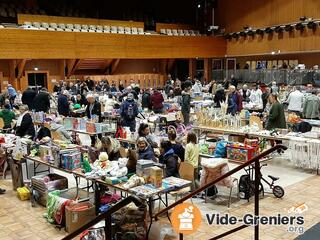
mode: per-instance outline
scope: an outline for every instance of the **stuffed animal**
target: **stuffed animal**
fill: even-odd
[[[113,169],[110,173],[111,176],[116,177],[122,177],[127,175],[128,171],[127,167],[126,167],[128,160],[127,158],[119,158],[117,166],[116,164]]]
[[[99,156],[99,157],[98,161],[95,161],[94,163],[94,167],[97,167],[101,169],[106,169],[108,167],[109,163],[108,158],[108,154],[105,152],[101,152]]]

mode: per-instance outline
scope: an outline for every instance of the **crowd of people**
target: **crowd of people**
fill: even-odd
[[[263,86],[258,84],[240,85],[234,76],[220,84],[213,80],[207,85],[196,79],[187,78],[184,82],[177,79],[173,80],[169,74],[163,89],[141,89],[132,79],[129,86],[125,87],[122,81],[118,84],[110,83],[106,80],[95,82],[89,78],[84,81],[68,82],[62,81],[55,85],[52,94],[45,88],[28,88],[21,93],[15,90],[13,86],[9,85],[6,90],[2,92],[0,99],[1,106],[0,117],[3,121],[3,129],[13,131],[19,137],[29,136],[33,139],[39,141],[46,136],[57,135],[64,141],[73,141],[70,134],[64,127],[63,118],[73,116],[73,109],[84,108],[84,117],[92,121],[103,122],[103,111],[107,109],[118,109],[121,117],[120,125],[129,128],[132,133],[138,135],[136,144],[137,148],[138,159],[147,159],[157,161],[166,165],[167,176],[179,176],[179,162],[184,161],[191,164],[195,170],[198,169],[199,148],[196,136],[193,132],[189,132],[185,143],[177,141],[177,133],[174,127],[167,130],[168,139],[157,142],[156,137],[147,123],[141,123],[138,127],[136,121],[142,109],[147,109],[155,114],[161,114],[165,112],[165,100],[175,98],[179,105],[182,117],[182,122],[187,126],[190,122],[190,115],[192,98],[201,96],[205,93],[211,97],[214,103],[213,107],[220,108],[223,104],[227,104],[227,113],[233,115],[239,113],[243,108],[243,104],[250,103],[254,106],[254,111],[260,112],[265,121],[265,128],[269,130],[277,128],[286,128],[285,109],[302,117],[314,119],[320,119],[320,99],[316,90],[309,85],[307,87],[307,92],[302,92],[299,86],[292,87],[284,101],[279,101],[280,87],[274,82],[269,86]],[[119,156],[120,143],[115,138],[98,136],[101,141],[96,141],[92,138],[92,142],[99,150],[108,152],[110,160],[116,160]],[[55,108],[57,116],[49,126],[42,126],[36,131],[32,116],[33,112],[52,112]],[[15,113],[18,108],[19,115]]]

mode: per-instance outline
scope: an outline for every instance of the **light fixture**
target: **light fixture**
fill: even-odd
[[[234,38],[238,38],[238,34],[239,33],[235,32],[233,33],[232,34],[233,39]]]
[[[300,21],[306,21],[307,19],[307,17],[306,16],[302,16],[301,18],[300,16]]]
[[[264,29],[257,29],[256,32],[258,35],[263,35],[264,33]]]
[[[275,52],[273,51],[270,53],[273,55],[275,55]]]
[[[34,70],[37,71],[38,71],[38,67],[35,67]]]
[[[249,30],[248,30],[247,34],[250,36],[254,36],[254,35],[256,32],[256,30],[251,30],[253,29]]]
[[[269,34],[273,33],[275,29],[275,27],[267,27],[265,30],[266,33]]]
[[[242,31],[242,33],[241,31],[239,35],[243,37],[244,37],[248,34],[244,31]]]
[[[201,4],[198,4],[197,7],[200,8],[201,8]]]
[[[307,27],[310,29],[311,29],[315,30],[316,29],[318,24],[314,21],[310,21],[307,23]]]
[[[295,29],[298,30],[303,31],[308,24],[308,22],[301,22],[297,24],[296,23]]]
[[[279,34],[280,33],[284,31],[285,27],[284,25],[280,25],[282,26],[278,26],[275,28],[275,32]]]
[[[289,32],[293,31],[294,27],[295,29],[296,24],[289,24],[285,25],[285,31]]]
[[[225,39],[229,40],[232,39],[232,34],[230,33],[225,35]]]

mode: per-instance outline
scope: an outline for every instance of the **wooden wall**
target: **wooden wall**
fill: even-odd
[[[0,59],[20,59],[24,58],[41,59],[45,59],[49,57],[53,59],[102,58],[132,59],[179,58],[193,58],[197,57],[201,58],[220,57],[225,55],[226,49],[226,43],[224,39],[215,37],[205,36],[188,36],[181,37],[157,35],[137,35],[115,34],[89,33],[63,32],[58,32],[35,30],[11,29],[0,29]]]
[[[307,16],[315,19],[320,17],[320,1],[316,0],[291,0],[287,1],[283,0],[269,0],[265,1],[261,0],[219,0],[217,8],[215,12],[215,25],[218,25],[226,27],[226,32],[242,31],[244,26],[249,26],[256,28],[286,23],[297,22],[301,16]]]
[[[132,27],[143,28],[144,30],[144,22],[125,21],[115,20],[98,19],[86,18],[63,17],[53,16],[39,15],[19,14],[18,15],[18,24],[22,24],[25,22],[37,22],[58,23],[73,24],[77,24],[98,25],[119,26],[128,27]]]
[[[161,74],[149,73],[142,73],[140,74],[122,74],[98,76],[90,76],[90,78],[96,81],[99,81],[103,79],[107,79],[110,84],[113,82],[118,86],[119,86],[120,81],[124,84],[125,88],[131,84],[131,80],[133,80],[137,85],[138,83],[141,89],[150,88],[155,88],[160,87],[161,89],[164,85],[165,81],[165,76]]]
[[[160,23],[156,23],[156,32],[160,32],[160,29],[175,29],[190,30],[194,30],[197,29],[193,26],[184,24],[176,24]]]
[[[254,37],[247,36],[246,38],[240,37],[237,39],[227,40],[227,56],[237,56],[260,55],[270,55],[272,51],[277,52],[280,50],[282,54],[286,54],[291,53],[291,54],[313,52],[320,52],[320,32],[319,28],[315,31],[306,28],[304,32],[296,31],[290,33],[286,32],[279,34],[274,33],[271,35],[265,34],[263,37],[255,35]]]

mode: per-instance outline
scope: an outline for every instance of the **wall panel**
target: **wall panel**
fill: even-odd
[[[254,28],[265,27],[280,24],[293,22],[297,22],[301,16],[307,16],[315,19],[320,17],[319,8],[320,10],[320,1],[314,0],[292,0],[288,1],[280,0],[270,0],[266,1],[258,0],[219,0],[217,9],[215,12],[215,17],[216,25],[220,25],[226,27],[226,31],[229,32],[242,31],[244,26],[250,26]]]
[[[176,37],[172,36],[150,35],[136,35],[112,34],[64,32],[60,32],[14,29],[0,29],[0,59],[19,59],[23,58],[42,59],[61,59],[94,58],[116,58],[120,59],[127,58],[135,59],[166,58],[193,58],[198,57],[203,58],[220,57],[225,55],[226,47],[226,41],[222,38],[204,36]]]

